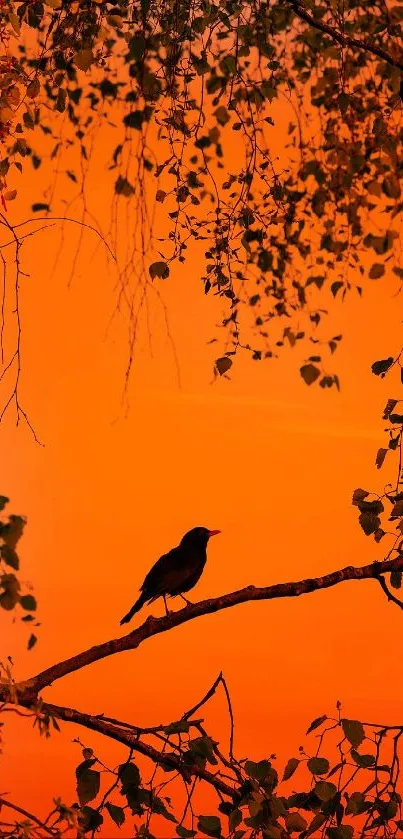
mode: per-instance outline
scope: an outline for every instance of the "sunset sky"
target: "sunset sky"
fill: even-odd
[[[196,524],[223,531],[210,543],[207,567],[191,598],[197,600],[253,584],[262,585],[322,574],[348,564],[359,565],[383,556],[384,550],[361,532],[350,500],[355,487],[379,490],[395,475],[395,460],[377,472],[374,458],[384,439],[381,415],[387,398],[397,397],[399,386],[395,377],[382,381],[371,374],[370,363],[400,349],[401,302],[396,281],[367,282],[362,300],[352,295],[343,305],[324,295],[322,304],[332,306],[334,332],[345,336],[332,362],[341,382],[341,392],[305,386],[297,370],[311,351],[307,345],[284,350],[278,360],[256,363],[240,354],[228,380],[212,381],[212,365],[218,346],[208,344],[222,313],[220,302],[204,295],[196,260],[173,270],[168,282],[159,281],[179,364],[180,384],[159,301],[150,296],[151,348],[145,333],[139,336],[126,409],[121,400],[127,354],[125,319],[117,315],[108,329],[116,298],[115,279],[103,253],[86,233],[74,280],[68,283],[77,237],[69,231],[56,272],[50,276],[61,234],[55,229],[27,242],[21,291],[22,339],[21,401],[45,447],[37,446],[25,426],[17,428],[11,411],[1,426],[2,492],[11,498],[10,511],[26,515],[29,521],[21,544],[22,578],[33,583],[39,606],[39,641],[31,653],[26,651],[27,629],[2,614],[2,655],[13,655],[16,677],[23,680],[60,659],[124,633],[118,622],[131,605],[151,564]],[[279,770],[297,751],[312,718],[332,711],[341,699],[346,716],[390,723],[401,720],[402,701],[397,690],[402,613],[386,601],[374,581],[345,584],[291,601],[251,603],[200,619],[61,680],[43,693],[47,700],[145,725],[173,721],[201,697],[222,669],[231,692],[236,722],[235,749],[238,756],[262,759],[275,751]],[[75,799],[75,768],[81,758],[80,748],[71,742],[77,735],[111,766],[127,754],[122,748],[73,725],[62,724],[62,733],[45,741],[26,721],[10,714],[5,728],[2,785],[17,804],[46,815],[57,795],[70,805]],[[222,695],[213,700],[205,717],[210,731],[225,749],[229,729]],[[108,821],[101,837],[130,836],[131,819],[120,832]],[[14,219],[38,196],[27,192],[10,211]],[[164,613],[159,601],[136,616],[130,629],[147,617]],[[216,802],[201,797],[200,811]]]

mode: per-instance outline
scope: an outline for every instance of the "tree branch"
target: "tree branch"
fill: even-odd
[[[43,703],[41,711],[64,721],[78,724],[117,741],[148,758],[156,765],[169,765],[186,779],[190,776],[195,776],[207,782],[223,794],[232,798],[234,789],[217,775],[199,767],[195,764],[190,765],[183,762],[180,754],[176,755],[170,752],[160,752],[151,745],[140,740],[138,735],[125,728],[126,723],[122,723],[122,727],[107,722],[101,718],[70,708],[49,703]]]
[[[367,41],[363,41],[343,34],[333,27],[314,17],[307,10],[301,0],[286,0],[292,8],[296,16],[308,23],[312,27],[328,35],[334,41],[345,47],[349,47],[355,50],[358,49],[371,54],[383,60],[390,65],[398,68],[403,71],[403,63],[393,58],[389,53],[382,49],[371,44]]]
[[[126,650],[135,649],[145,640],[196,618],[247,602],[261,600],[269,600],[287,597],[296,597],[312,592],[332,587],[344,581],[351,580],[378,579],[381,574],[392,571],[403,570],[403,554],[398,557],[382,562],[376,562],[360,567],[349,566],[320,577],[305,579],[295,582],[282,583],[264,587],[249,586],[237,591],[193,604],[160,618],[149,617],[141,626],[123,637],[113,639],[93,647],[56,664],[36,675],[26,683],[19,686],[20,694],[31,700],[44,688],[50,685],[56,680],[85,667],[94,662]],[[0,701],[8,700],[7,685],[0,685]]]
[[[393,595],[388,587],[386,582],[383,576],[378,576],[377,579],[382,589],[386,595],[388,600],[396,604],[399,608],[403,609],[403,603],[400,599]]]
[[[60,835],[59,830],[53,827],[46,826],[46,824],[33,814],[22,808],[12,803],[2,796],[0,796],[0,810],[4,806],[9,808],[30,820],[31,822],[35,823],[52,837],[56,837]]]

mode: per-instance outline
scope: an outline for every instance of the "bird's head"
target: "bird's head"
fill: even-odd
[[[185,534],[181,541],[181,546],[192,546],[197,545],[206,546],[208,542],[211,537],[220,533],[220,530],[210,530],[205,527],[195,527],[189,531]]]

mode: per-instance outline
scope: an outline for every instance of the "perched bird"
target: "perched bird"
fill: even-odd
[[[130,621],[134,614],[138,612],[146,602],[151,603],[162,595],[167,615],[169,610],[166,603],[166,595],[173,596],[179,595],[186,603],[190,603],[183,595],[195,586],[202,574],[207,558],[207,544],[211,536],[218,534],[220,530],[210,530],[204,527],[195,527],[184,535],[179,545],[160,557],[147,575],[140,589],[141,593],[138,599],[127,614],[120,621],[121,625]]]

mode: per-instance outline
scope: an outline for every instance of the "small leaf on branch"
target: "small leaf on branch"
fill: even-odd
[[[226,373],[232,366],[232,361],[229,357],[225,356],[216,360],[215,367],[220,376]]]
[[[89,69],[92,64],[94,60],[94,57],[91,49],[84,49],[75,53],[73,60],[75,65],[81,70],[85,72]]]
[[[32,204],[31,208],[32,212],[42,212],[40,211],[49,212],[50,210],[50,205],[46,203],[37,202],[37,203]]]
[[[380,448],[377,453],[376,458],[375,464],[378,469],[380,469],[385,459],[388,449],[382,448]]]
[[[170,271],[169,267],[166,262],[162,261],[158,261],[153,263],[149,266],[149,273],[152,280],[156,277],[162,279],[166,279],[169,277]]]
[[[123,808],[113,804],[109,802],[106,803],[106,808],[115,824],[119,827],[124,823],[125,819],[125,814]]]
[[[400,589],[402,584],[402,571],[400,570],[393,570],[390,575],[390,583],[392,588],[396,589]]]
[[[327,816],[321,813],[317,813],[313,818],[309,826],[307,831],[306,836],[308,836],[316,832],[324,823],[327,819]]]
[[[37,607],[37,603],[35,597],[29,594],[21,596],[20,600],[20,604],[24,610],[29,611],[35,611]]]
[[[198,830],[202,833],[215,839],[219,839],[221,836],[221,824],[220,820],[217,816],[213,816],[201,815],[198,820]]]
[[[324,722],[327,720],[327,715],[325,714],[313,720],[313,721],[308,728],[306,734],[310,733],[317,728]]]
[[[327,781],[320,781],[315,784],[314,792],[321,801],[329,801],[335,796],[337,792],[337,788],[334,784]]]
[[[369,278],[372,279],[378,279],[382,277],[385,272],[385,268],[383,264],[379,263],[374,263],[371,268],[369,272]]]
[[[329,839],[352,839],[354,832],[354,828],[349,825],[341,825],[337,827],[328,827],[326,833]]]
[[[394,505],[390,514],[391,517],[398,517],[403,516],[403,498],[402,500],[398,500]]]
[[[17,554],[15,550],[7,545],[2,545],[0,549],[0,555],[4,562],[15,570],[19,570],[19,559]]]
[[[118,776],[121,782],[122,786],[121,791],[124,796],[131,785],[132,786],[137,788],[140,784],[140,773],[138,768],[136,764],[132,762],[120,765],[118,769]]]
[[[27,649],[30,650],[33,648],[37,641],[37,637],[32,633],[29,638],[27,646]]]
[[[314,365],[310,363],[310,364],[303,365],[300,369],[301,376],[306,384],[310,385],[314,383],[320,375],[320,370]]]
[[[383,418],[384,420],[388,420],[391,414],[396,406],[398,401],[393,399],[389,399],[386,404],[383,414]]]
[[[287,763],[285,768],[282,780],[286,781],[291,778],[300,763],[299,759],[295,758],[290,758]]]
[[[77,788],[77,794],[81,807],[94,799],[98,794],[100,787],[100,772],[92,769],[91,767],[96,763],[96,758],[84,761],[76,768]]]
[[[359,747],[365,738],[365,731],[363,726],[361,722],[354,720],[342,719],[341,724],[344,734],[347,739],[355,749]]]
[[[389,370],[394,361],[394,357],[388,357],[387,359],[376,361],[371,365],[371,369],[374,375],[384,377],[385,373]]]
[[[364,532],[367,536],[372,534],[376,532],[379,528],[380,524],[380,519],[375,513],[369,512],[362,512],[359,517],[359,522]]]
[[[82,807],[83,822],[82,826],[84,834],[90,831],[95,832],[103,823],[103,816],[96,810],[87,806]]]
[[[285,818],[285,822],[286,828],[289,833],[295,832],[300,833],[306,829],[307,823],[305,819],[297,812],[293,812],[288,814]]]
[[[329,762],[327,759],[320,757],[313,757],[308,760],[307,765],[310,772],[314,775],[322,775],[326,774],[329,770]]]
[[[352,504],[358,506],[359,503],[369,495],[369,492],[360,488],[357,489],[353,491]]]
[[[369,768],[375,764],[375,757],[372,755],[363,755],[358,753],[355,749],[351,749],[351,755],[354,761],[362,768]]]

